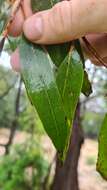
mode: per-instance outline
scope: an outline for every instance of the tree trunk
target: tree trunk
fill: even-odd
[[[76,112],[75,120],[74,121],[72,133],[72,137],[70,141],[70,144],[66,160],[63,166],[61,166],[60,162],[57,157],[56,164],[56,169],[54,179],[51,190],[79,190],[78,179],[78,171],[77,173],[78,166],[78,162],[80,154],[80,150],[84,140],[83,132],[81,127],[80,126],[80,105],[78,104]]]

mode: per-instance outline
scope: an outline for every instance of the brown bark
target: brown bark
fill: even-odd
[[[22,79],[20,79],[18,88],[15,101],[14,104],[14,116],[13,120],[11,124],[10,133],[8,141],[6,144],[0,144],[1,147],[5,147],[5,155],[8,155],[9,153],[10,146],[12,145],[16,130],[18,126],[18,118],[20,111],[19,109],[20,107],[21,90],[22,84]],[[13,85],[9,87],[0,98],[1,99],[5,97],[14,86],[15,85]]]
[[[61,166],[60,162],[57,157],[56,165],[56,169],[54,179],[51,190],[79,190],[78,179],[78,174],[77,170],[78,166],[78,162],[80,154],[81,145],[82,145],[84,139],[83,134],[82,128],[80,126],[80,105],[78,104],[76,112],[76,114],[73,126],[72,135],[70,142],[70,144],[66,160],[63,166]]]

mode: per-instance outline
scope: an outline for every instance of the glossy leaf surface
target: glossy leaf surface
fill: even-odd
[[[101,174],[103,178],[107,180],[107,113],[106,115],[101,128],[99,138],[99,149],[98,154],[97,167],[97,171]]]
[[[61,155],[63,155],[63,151],[66,149],[66,145],[68,140],[68,136],[70,131],[70,125],[69,127],[66,120],[66,116],[61,96],[58,89],[54,75],[52,65],[52,63],[49,58],[46,51],[41,47],[30,43],[25,40],[24,39],[21,43],[20,48],[20,56],[22,69],[22,74],[28,94],[29,97],[33,105],[35,106],[46,131],[52,140],[56,148]]]

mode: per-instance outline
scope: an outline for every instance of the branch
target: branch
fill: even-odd
[[[9,139],[6,145],[5,144],[6,150],[5,154],[7,155],[9,153],[9,149],[13,141],[14,136],[18,125],[18,118],[20,111],[19,112],[20,103],[21,91],[22,83],[22,79],[20,79],[19,86],[16,97],[15,104],[15,109],[14,120],[12,121],[12,125],[11,126]]]

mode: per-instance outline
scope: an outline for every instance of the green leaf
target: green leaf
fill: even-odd
[[[97,171],[101,174],[103,178],[107,180],[107,113],[105,117],[100,131],[99,140],[98,156],[97,165]]]
[[[21,67],[23,79],[27,90],[28,95],[32,103],[36,109],[38,113],[46,131],[52,140],[56,148],[61,155],[61,156],[65,156],[62,154],[64,154],[66,147],[68,143],[70,128],[70,127],[67,122],[66,117],[67,117],[65,113],[62,100],[54,76],[52,63],[46,51],[46,50],[38,45],[32,44],[26,40],[24,39],[23,39],[20,45],[20,51]]]
[[[82,89],[82,93],[86,96],[88,97],[92,92],[92,87],[90,82],[88,78],[88,75],[86,71],[84,71],[84,77]],[[81,45],[79,40],[78,39],[74,41],[74,45],[77,51],[81,58],[83,65],[84,70],[85,68],[85,60]]]
[[[87,97],[92,93],[92,86],[88,78],[88,75],[86,71],[84,71],[84,77],[82,89],[82,93]]]
[[[31,0],[32,4],[33,11],[38,11],[45,10],[50,8],[55,4],[61,1],[59,0],[39,0],[41,1],[35,0]]]
[[[68,54],[71,44],[72,43],[63,43],[65,44],[57,45],[52,45],[46,46],[47,49],[52,60],[57,67],[59,67],[66,57],[67,53]]]
[[[65,58],[67,54],[67,53],[69,50],[71,43],[70,41],[69,43],[65,43],[60,45],[50,45],[46,46],[46,47],[51,58],[55,65],[58,67],[62,62]],[[32,7],[34,11],[40,11],[45,10],[50,8],[57,3],[61,1],[59,0],[39,0],[41,1],[36,0],[32,0]]]
[[[92,92],[92,87],[88,77],[88,75],[86,71],[84,71],[84,77],[82,89],[82,93],[86,96],[88,97]],[[83,65],[84,70],[85,68],[85,60],[81,45],[79,40],[78,39],[74,41],[74,45],[77,51],[81,58]]]
[[[57,76],[57,83],[60,93],[62,97],[63,102],[65,111],[66,111],[67,117],[70,123],[71,124],[73,120],[75,111],[79,98],[80,93],[81,91],[83,80],[84,73],[83,70],[83,66],[80,57],[77,52],[73,50],[72,53],[69,54],[59,68]]]

